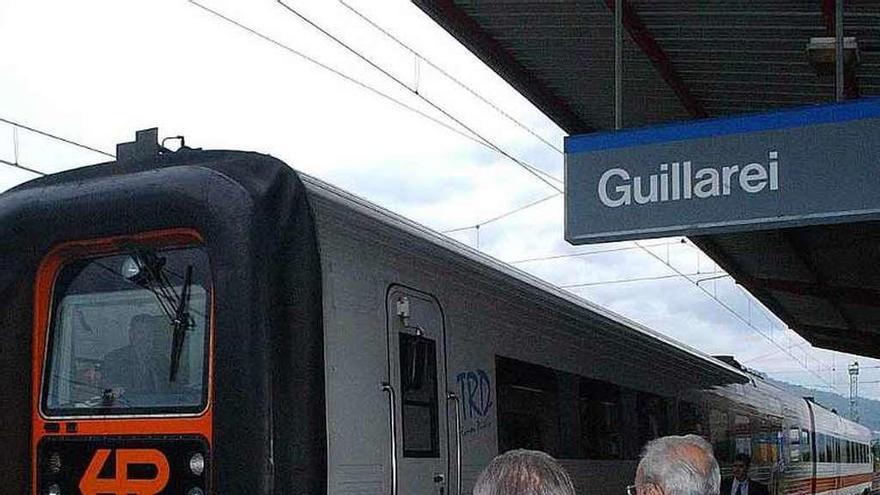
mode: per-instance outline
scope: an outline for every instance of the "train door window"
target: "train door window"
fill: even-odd
[[[799,428],[791,428],[789,431],[789,435],[790,457],[791,462],[797,462],[801,461],[801,432]]]
[[[436,345],[434,341],[426,337],[400,332],[399,340],[400,371],[402,395],[403,449],[405,457],[439,457],[437,386],[436,379],[437,374]]]
[[[810,432],[806,430],[801,430],[801,438],[800,442],[801,450],[801,460],[804,462],[812,462],[812,447],[810,441]]]
[[[579,381],[578,408],[580,423],[580,433],[582,457],[588,459],[621,459],[623,455],[623,447],[620,396],[620,387],[611,383],[581,377]]]
[[[826,436],[821,433],[816,433],[815,436],[816,440],[817,462],[828,462],[829,458],[829,452],[826,440]]]
[[[502,452],[519,448],[541,450],[558,457],[560,426],[559,390],[556,370],[521,361],[498,356],[496,360],[497,388],[498,392],[498,450]]]

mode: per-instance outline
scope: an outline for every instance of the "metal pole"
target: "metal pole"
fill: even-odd
[[[843,5],[843,0],[836,0],[835,13],[835,27],[836,67],[836,101],[840,102],[844,100],[844,38],[843,15],[844,10]]]
[[[859,365],[857,361],[848,367],[848,371],[850,376],[850,419],[857,422],[859,421],[858,404],[858,385]]]
[[[615,0],[614,5],[614,85],[615,83],[614,98],[615,129],[622,129],[622,51],[623,37],[622,33],[623,29],[623,2],[626,0]]]

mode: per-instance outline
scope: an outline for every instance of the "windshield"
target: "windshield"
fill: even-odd
[[[43,393],[43,409],[49,416],[193,413],[204,410],[207,398],[207,352],[210,305],[210,284],[207,257],[201,248],[189,247],[159,250],[134,249],[130,252],[110,256],[75,260],[62,267],[54,285],[51,323],[48,336],[48,351]]]

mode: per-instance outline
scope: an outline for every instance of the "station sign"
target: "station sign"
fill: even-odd
[[[571,244],[580,244],[673,236],[687,236],[880,219],[880,99],[868,99],[855,102],[810,107],[776,113],[699,121],[691,123],[567,137],[565,144],[565,238]]]

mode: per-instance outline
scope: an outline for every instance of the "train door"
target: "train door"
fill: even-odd
[[[420,494],[445,495],[449,492],[446,389],[446,362],[443,318],[439,304],[433,296],[395,285],[387,294],[387,326],[389,381],[382,385],[388,395],[391,408],[391,430],[393,435],[391,476],[392,494]]]

